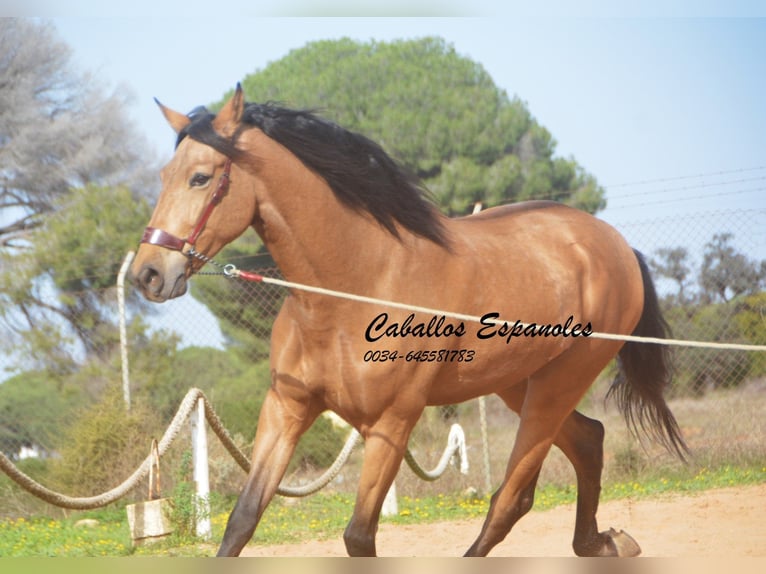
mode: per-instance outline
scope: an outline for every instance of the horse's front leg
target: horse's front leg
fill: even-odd
[[[396,419],[392,417],[379,419],[369,430],[361,429],[365,439],[364,458],[353,515],[344,533],[344,541],[349,556],[377,556],[375,538],[377,531],[380,514],[385,497],[399,470],[407,445],[410,433],[418,417],[414,416],[411,420]]]
[[[300,437],[311,425],[320,411],[300,397],[278,392],[278,386],[272,386],[268,391],[260,413],[251,462],[251,469],[248,475],[246,484],[231,514],[217,556],[237,556],[252,537],[258,523],[265,509],[275,494]]]

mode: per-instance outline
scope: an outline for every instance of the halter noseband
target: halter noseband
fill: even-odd
[[[231,159],[227,159],[213,195],[197,221],[192,231],[186,239],[182,239],[170,233],[158,228],[147,226],[140,242],[166,248],[171,250],[183,252],[187,244],[191,249],[184,254],[207,261],[208,258],[194,249],[196,242],[203,230],[216,205],[218,205],[228,191],[230,181]]]

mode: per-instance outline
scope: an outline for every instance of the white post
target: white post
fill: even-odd
[[[118,308],[119,314],[119,327],[121,358],[123,392],[126,408],[129,412],[131,405],[127,341],[126,326],[125,293],[124,291],[125,277],[135,254],[133,251],[129,251],[126,255],[118,274],[117,281]]]
[[[383,516],[394,516],[398,515],[398,504],[396,492],[396,487],[395,482],[393,482],[385,497],[381,511]]]
[[[203,539],[209,539],[211,535],[211,528],[209,498],[210,491],[209,482],[208,455],[204,399],[200,398],[197,403],[197,407],[191,417],[192,439],[193,474],[196,490],[196,509],[197,523],[196,532],[197,536]]]

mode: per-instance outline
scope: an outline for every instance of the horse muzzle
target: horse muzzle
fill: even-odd
[[[138,263],[132,271],[131,278],[133,282],[147,299],[153,302],[163,302],[185,294],[188,287],[186,265],[187,261],[184,257],[182,265],[171,265],[163,266],[150,262]]]

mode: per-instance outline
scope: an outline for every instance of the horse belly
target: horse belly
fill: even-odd
[[[437,405],[457,403],[500,391],[524,382],[539,369],[553,360],[569,346],[557,341],[539,341],[534,345],[520,343],[515,346],[501,341],[491,341],[464,347],[465,351],[472,351],[472,360],[445,364],[431,384],[428,400],[428,405]]]

